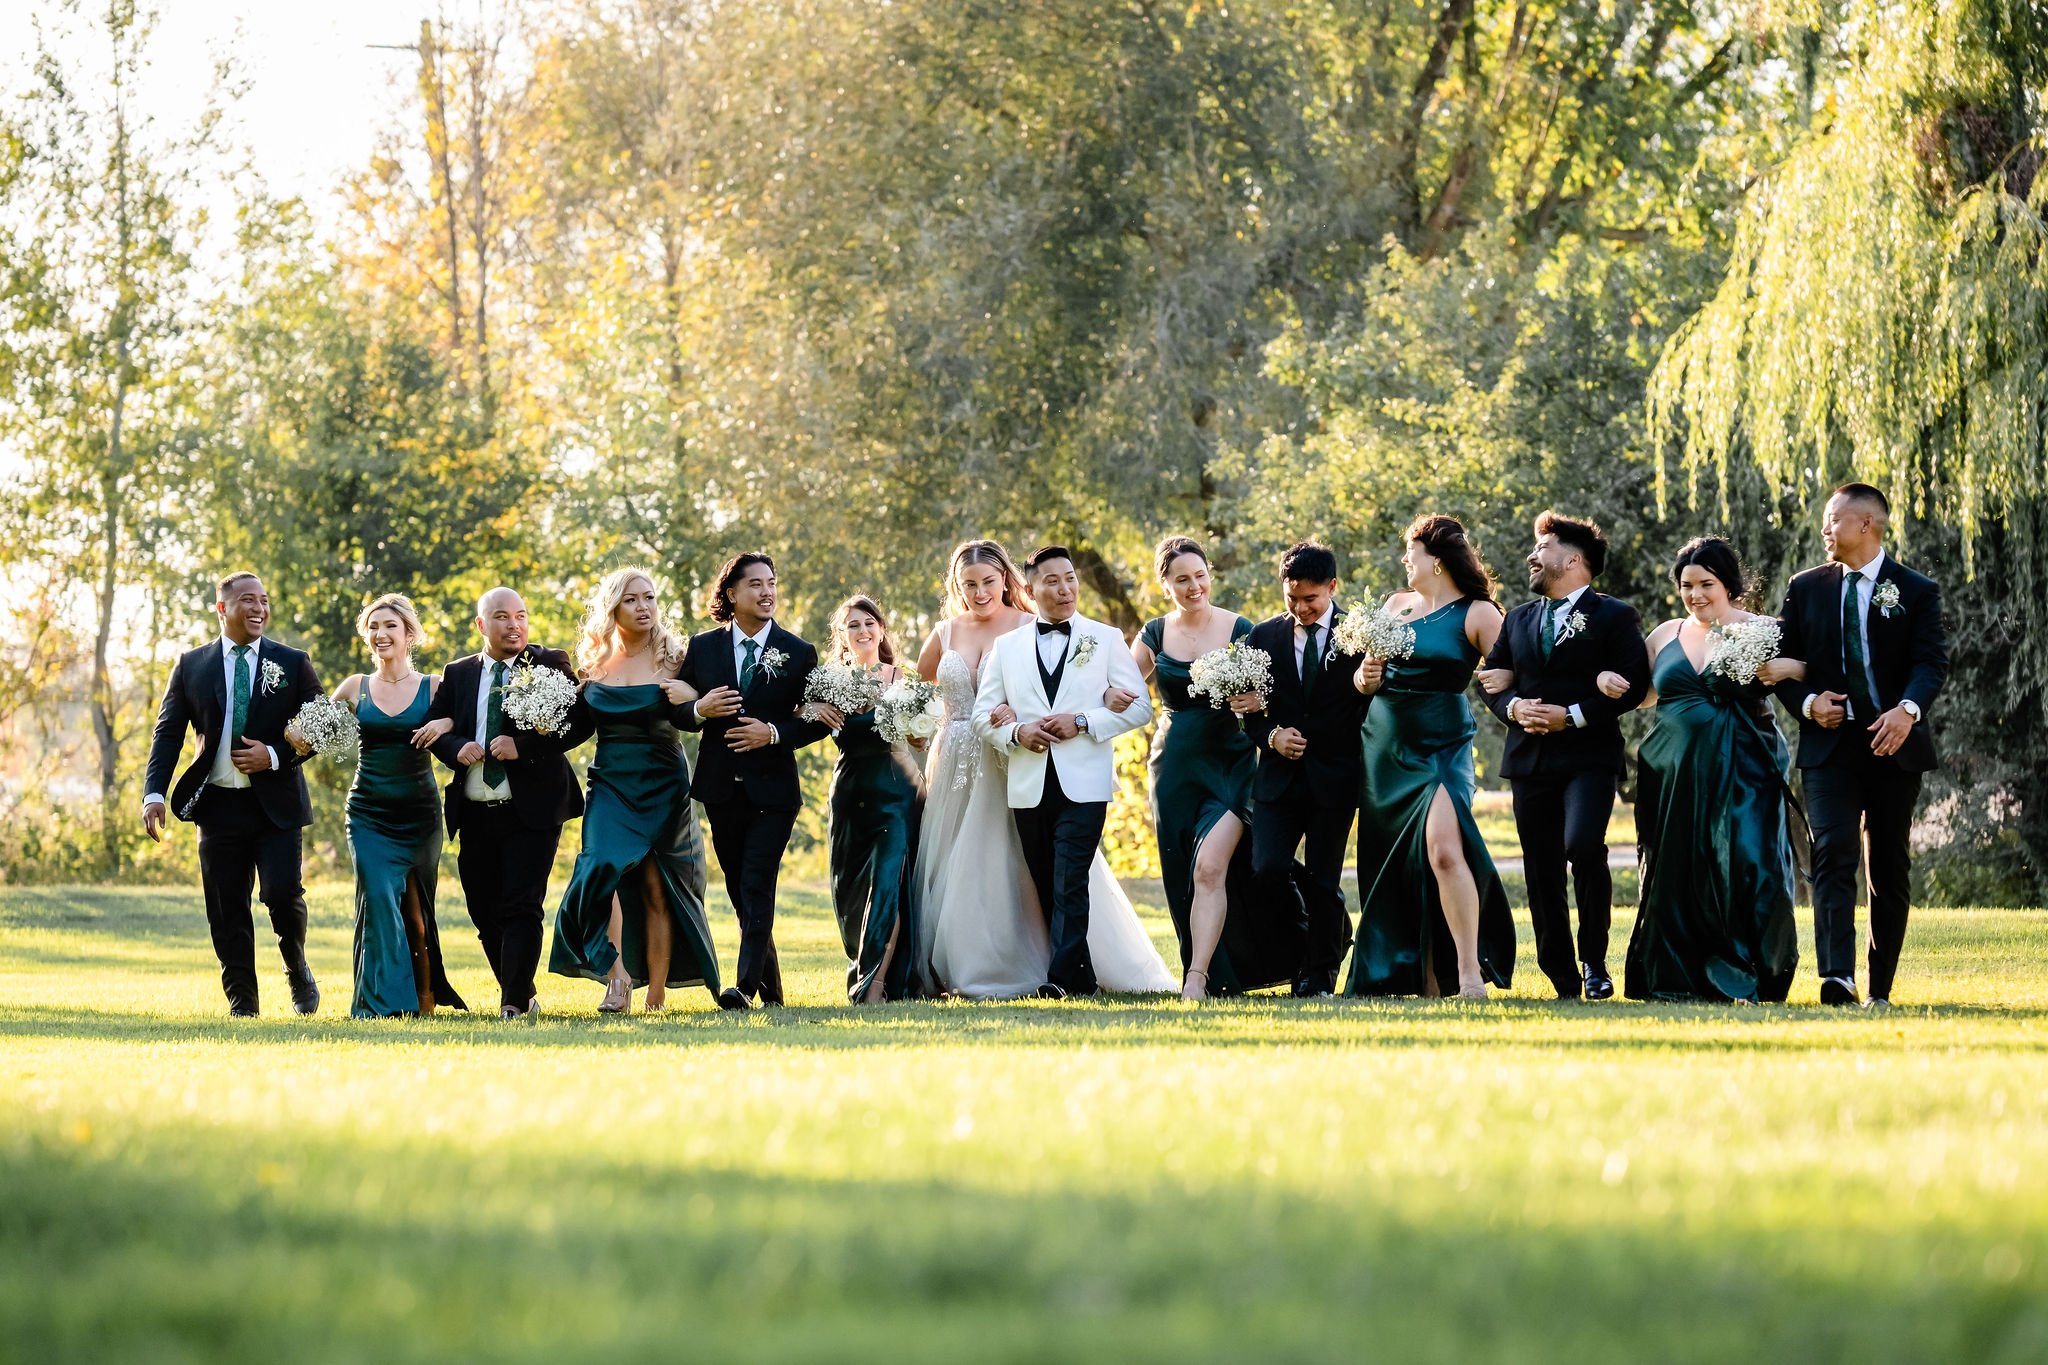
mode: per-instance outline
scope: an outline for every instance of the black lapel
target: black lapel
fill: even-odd
[[[1847,662],[1846,645],[1842,632],[1842,603],[1844,570],[1841,565],[1830,563],[1820,578],[1827,609],[1823,612],[1826,650],[1822,657],[1842,670],[1846,681]]]
[[[211,703],[211,713],[205,716],[209,738],[220,729],[221,722],[226,715],[228,702],[224,659],[221,643],[217,640],[203,650],[201,665],[204,681],[198,695],[200,699]]]

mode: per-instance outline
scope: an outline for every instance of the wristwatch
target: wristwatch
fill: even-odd
[[[1081,733],[1090,733],[1090,727],[1086,713],[1076,713],[1075,720],[1077,731]]]
[[[1903,710],[1917,723],[1922,719],[1922,712],[1920,706],[1915,702],[1906,698],[1899,703],[1899,708]]]

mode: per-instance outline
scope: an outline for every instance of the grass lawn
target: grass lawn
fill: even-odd
[[[693,991],[665,1018],[599,1021],[594,983],[544,981],[551,1016],[534,1028],[457,1015],[420,1022],[348,1020],[348,887],[316,892],[314,958],[327,998],[319,1017],[225,1018],[196,892],[60,890],[0,892],[0,1361],[79,1361],[1221,1360],[2041,1362],[2048,1341],[2048,912],[1918,911],[1891,1014],[1819,1010],[1809,970],[1787,1009],[1559,1005],[1539,998],[1525,921],[1522,990],[1493,1004],[1248,1002],[1193,1008],[1162,1000],[845,1008],[835,938],[816,887],[793,889],[780,933],[796,1006],[733,1018]],[[496,998],[453,887],[442,916],[457,986],[480,1006]],[[266,963],[264,1005],[285,1006],[280,972]],[[730,914],[716,897],[714,921],[730,965]],[[1157,886],[1137,888],[1162,942]]]

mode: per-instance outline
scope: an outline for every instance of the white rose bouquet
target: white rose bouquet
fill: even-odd
[[[289,729],[321,756],[330,756],[343,752],[354,746],[359,740],[359,728],[357,718],[351,706],[321,694],[303,704],[290,723]]]
[[[1408,658],[1413,654],[1416,632],[1404,621],[1405,613],[1393,612],[1383,605],[1360,605],[1349,608],[1334,629],[1333,636],[1340,652],[1352,655],[1366,655],[1384,661]]]
[[[1761,665],[1779,656],[1783,629],[1778,621],[1769,617],[1759,616],[1746,621],[1711,627],[1705,671],[1719,674],[1740,685],[1754,683]]]
[[[513,667],[507,680],[501,702],[504,717],[520,727],[540,734],[551,735],[561,731],[577,698],[578,688],[576,681],[559,670],[523,662]]]
[[[883,691],[875,706],[875,724],[878,733],[891,744],[904,742],[930,740],[944,720],[944,709],[936,686],[907,670]]]
[[[830,706],[849,716],[874,708],[883,694],[878,667],[870,668],[847,662],[834,661],[817,663],[808,676],[804,691],[804,702],[815,703]]]

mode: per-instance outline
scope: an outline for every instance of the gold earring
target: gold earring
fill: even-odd
[[[1433,576],[1441,576],[1443,572],[1441,562],[1439,562],[1433,566]]]

